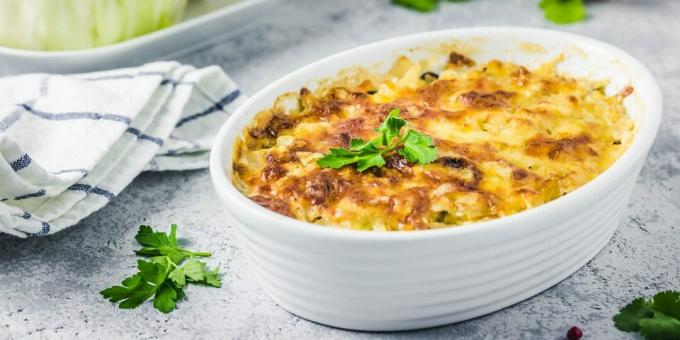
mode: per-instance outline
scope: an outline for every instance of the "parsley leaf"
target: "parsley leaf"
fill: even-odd
[[[400,109],[396,108],[391,110],[384,121],[376,131],[381,134],[378,138],[368,141],[360,139],[351,139],[349,148],[331,148],[327,154],[316,161],[321,168],[332,168],[337,169],[350,164],[356,164],[358,172],[362,172],[372,167],[383,167],[386,162],[384,156],[395,152],[406,158],[410,163],[427,164],[436,159],[436,149],[431,137],[420,133],[408,127],[406,134],[402,136],[401,129],[408,125],[405,120],[399,117]]]
[[[390,146],[394,139],[399,136],[401,128],[406,125],[406,121],[399,117],[400,110],[398,109],[391,110],[386,118],[377,130],[382,133],[381,140],[383,146]]]
[[[142,225],[135,238],[144,248],[136,251],[138,255],[151,256],[150,261],[139,260],[137,264],[137,273],[123,280],[120,286],[114,286],[103,290],[99,293],[105,298],[114,303],[120,302],[119,308],[124,309],[136,308],[149,299],[153,298],[153,306],[163,313],[167,313],[175,309],[177,301],[185,297],[184,288],[188,283],[200,283],[218,287],[222,286],[218,269],[210,270],[205,263],[197,260],[195,256],[206,257],[212,254],[204,252],[195,252],[179,247],[176,236],[176,225],[172,225],[169,235],[162,232],[154,232],[150,226]]]
[[[190,258],[181,265],[171,272],[168,276],[176,286],[182,288],[189,282],[198,283],[202,283],[217,287],[221,286],[218,269],[210,270],[205,263],[199,261],[194,258]]]
[[[568,24],[578,22],[584,20],[586,16],[586,11],[583,0],[541,0],[539,6],[544,12],[545,17],[551,21],[560,24]]]
[[[187,279],[195,281],[199,281],[203,280],[203,272],[200,265],[200,262],[193,258],[191,258],[186,261],[180,266],[174,269],[168,276],[176,285],[178,287],[183,287],[186,285]]]
[[[204,264],[206,263],[202,263],[203,276],[204,278],[202,282],[204,284],[219,288],[221,287],[221,279],[219,275],[219,271],[218,268],[213,268],[215,269],[211,270]]]
[[[158,287],[165,279],[165,268],[161,265],[156,263],[139,260],[137,266],[139,273],[131,276],[122,281],[122,286],[114,286],[100,292],[102,296],[112,302],[121,302],[119,306],[122,309],[129,309],[137,307],[156,293]]]
[[[419,11],[424,12],[429,12],[434,11],[437,7],[439,0],[391,0],[394,4],[398,5]]]
[[[630,332],[639,331],[640,327],[639,324],[640,319],[653,317],[654,314],[648,301],[642,297],[634,300],[619,311],[621,312],[614,317],[615,326],[621,331]]]
[[[189,256],[196,256],[207,257],[212,255],[208,252],[193,252],[179,247],[176,238],[176,230],[177,226],[174,223],[171,227],[170,236],[162,232],[154,232],[150,226],[146,225],[141,225],[135,239],[144,247],[134,252],[138,255],[145,256],[157,256],[161,255],[170,257],[173,262],[177,263]]]
[[[316,161],[318,165],[323,168],[340,168],[346,165],[353,164],[358,162],[364,158],[376,154],[376,152],[373,152],[367,148],[368,149],[361,151],[351,149],[349,150],[342,148],[331,148],[330,153]],[[363,143],[363,141],[357,140],[353,140],[353,142],[358,143]]]
[[[680,292],[676,291],[664,291],[656,294],[653,299],[653,306],[654,310],[661,312],[667,315],[676,319],[680,320]]]
[[[680,339],[680,292],[672,291],[658,292],[652,299],[639,298],[634,300],[623,308],[620,311],[613,319],[617,328],[622,331],[629,332],[640,332],[645,338],[649,340]]]
[[[384,159],[381,154],[377,153],[375,154],[371,154],[363,156],[358,160],[357,165],[357,171],[362,172],[369,168],[374,166],[379,168],[385,165],[386,161]]]
[[[422,134],[411,129],[407,134],[403,141],[404,145],[404,148],[398,151],[400,155],[404,156],[409,162],[421,164],[426,164],[436,160],[436,151],[431,137]]]
[[[160,285],[156,292],[154,299],[153,306],[160,311],[164,313],[168,313],[175,309],[177,300],[179,299],[178,288],[174,286],[170,283],[166,281]]]
[[[368,141],[368,142],[361,139],[351,139],[350,144],[350,151],[365,152],[379,152],[379,148],[376,141]],[[347,151],[344,149],[340,149],[344,151],[342,152]]]
[[[641,327],[640,332],[646,339],[653,340],[675,340],[680,339],[680,320],[666,315],[660,312],[655,312],[653,318],[646,318],[639,321]]]

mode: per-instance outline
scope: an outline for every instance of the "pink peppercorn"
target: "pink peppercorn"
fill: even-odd
[[[566,338],[569,340],[577,340],[581,339],[583,335],[583,331],[578,327],[576,326],[572,326],[568,331],[566,334]]]

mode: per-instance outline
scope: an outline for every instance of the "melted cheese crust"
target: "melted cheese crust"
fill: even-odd
[[[233,162],[233,181],[237,188],[254,201],[276,212],[309,222],[343,228],[371,230],[408,230],[447,227],[502,217],[551,201],[583,185],[608,168],[626,149],[633,139],[635,125],[626,113],[622,101],[633,90],[629,86],[613,97],[604,95],[605,83],[559,76],[555,70],[556,61],[532,70],[514,64],[494,61],[481,65],[453,51],[439,75],[427,73],[422,64],[401,56],[387,74],[358,74],[329,82],[313,93],[305,88],[298,93],[286,93],[279,97],[271,109],[260,112],[236,144]],[[372,139],[377,136],[375,130],[391,108],[401,108],[401,115],[415,129],[434,138],[438,157],[434,163],[414,166],[398,155],[388,156],[386,166],[358,173],[352,165],[337,170],[319,168],[315,161],[332,147],[347,147],[350,138]]]

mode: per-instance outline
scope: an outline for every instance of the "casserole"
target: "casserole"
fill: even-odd
[[[525,28],[496,27],[447,30],[391,39],[340,53],[300,69],[266,87],[243,104],[224,124],[213,147],[210,164],[212,180],[244,252],[249,258],[265,291],[284,308],[304,318],[337,327],[364,330],[403,330],[434,326],[464,320],[495,311],[537,294],[567,277],[594,257],[608,241],[617,226],[638,174],[660,125],[662,101],[658,85],[647,69],[623,51],[592,39],[572,34]],[[258,112],[270,107],[279,94],[304,87],[315,88],[322,79],[334,76],[341,70],[353,66],[388,67],[399,54],[418,60],[430,47],[453,42],[468,49],[467,55],[480,62],[496,59],[529,66],[541,64],[561,54],[565,57],[558,67],[558,72],[575,77],[609,80],[606,93],[612,94],[629,85],[636,89],[624,102],[627,112],[636,124],[635,138],[627,151],[603,173],[585,185],[564,196],[534,208],[493,220],[452,228],[396,233],[366,232],[323,227],[282,216],[256,204],[238,191],[231,183],[233,143]]]
[[[565,195],[601,173],[623,153],[634,138],[635,126],[622,103],[634,90],[630,85],[610,97],[603,92],[607,82],[571,78],[556,74],[555,66],[559,59],[532,69],[495,60],[480,65],[459,53],[433,50],[431,59],[437,61],[447,54],[442,63],[430,63],[430,57],[417,63],[405,57],[397,58],[387,74],[371,74],[368,69],[344,70],[342,78],[328,80],[314,92],[303,87],[298,93],[290,92],[280,95],[270,109],[259,113],[235,144],[232,181],[238,189],[252,200],[272,210],[299,220],[342,228],[381,231],[405,231],[441,228],[484,221],[510,215]]]

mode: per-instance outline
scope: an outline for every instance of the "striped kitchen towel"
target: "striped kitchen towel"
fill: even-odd
[[[0,79],[0,231],[18,236],[51,234],[74,224],[114,199],[141,171],[180,170],[206,167],[212,141],[223,121],[244,98],[235,85],[218,66],[199,69],[173,62],[156,62],[139,67],[87,74],[61,75],[31,74]]]

